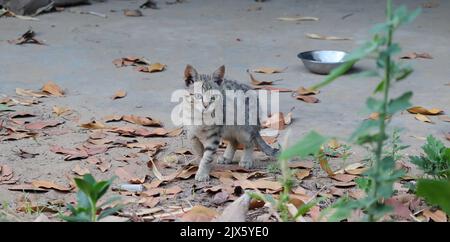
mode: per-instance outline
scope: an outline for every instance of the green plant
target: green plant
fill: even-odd
[[[118,211],[123,207],[120,206],[114,206],[103,210],[102,207],[110,204],[118,200],[118,197],[113,197],[109,199],[105,202],[98,206],[97,203],[100,199],[108,190],[111,184],[113,179],[102,181],[97,182],[91,174],[87,174],[83,176],[83,179],[77,178],[74,179],[77,186],[79,190],[77,194],[77,207],[67,204],[68,209],[73,213],[69,216],[62,216],[62,220],[63,219],[70,222],[94,222],[99,220]]]
[[[280,173],[281,171],[279,165],[279,163],[275,162],[276,163],[271,163],[267,166],[266,170],[268,171],[266,172],[273,173]]]
[[[272,207],[276,209],[279,214],[282,221],[296,221],[300,217],[304,215],[315,205],[323,199],[320,198],[314,199],[300,206],[295,214],[292,214],[289,208],[290,201],[291,199],[290,194],[293,184],[293,175],[291,170],[288,165],[288,158],[293,157],[284,155],[286,154],[290,154],[296,151],[291,148],[283,152],[280,156],[276,168],[281,171],[281,176],[280,181],[283,187],[281,192],[278,198],[276,199],[271,195],[258,193],[254,192],[248,194],[254,199],[261,200],[267,203],[271,204]],[[307,142],[299,144],[302,146],[307,146],[312,147],[312,150],[315,150],[314,146],[314,142]],[[318,148],[320,150],[320,144]],[[314,136],[314,132],[312,135]]]
[[[425,198],[426,201],[431,204],[436,205],[440,207],[450,216],[450,180],[432,180],[420,179],[417,184],[417,195]]]
[[[371,221],[377,221],[391,208],[381,202],[393,195],[393,183],[403,175],[403,171],[395,169],[395,152],[399,147],[395,148],[394,152],[385,152],[388,137],[387,126],[391,117],[397,112],[405,109],[411,106],[410,101],[413,92],[407,92],[396,98],[390,99],[390,86],[396,81],[401,81],[413,73],[411,68],[395,61],[393,56],[401,51],[399,44],[393,42],[394,31],[403,24],[410,22],[420,13],[420,9],[409,13],[405,6],[392,10],[392,0],[386,0],[386,22],[375,25],[372,31],[374,37],[346,57],[347,62],[331,72],[324,81],[312,87],[312,89],[317,89],[329,84],[347,72],[353,64],[366,57],[375,58],[376,70],[363,72],[357,76],[375,76],[381,79],[374,91],[374,97],[369,97],[366,102],[367,112],[372,113],[378,113],[378,120],[369,119],[364,121],[349,139],[359,145],[370,147],[373,159],[370,169],[366,172],[364,177],[357,180],[358,186],[366,192],[367,196],[363,199],[355,200],[349,198],[340,200],[326,211],[333,211],[333,215],[328,219],[338,221],[348,217],[353,209],[361,209],[366,215],[364,220]],[[282,153],[281,157],[286,158],[318,153],[320,146],[328,139],[312,131],[296,145]]]
[[[424,171],[427,175],[431,176],[436,179],[450,179],[450,148],[445,146],[441,141],[431,135],[427,137],[427,142],[422,147],[424,154],[420,156],[410,156],[410,161]]]

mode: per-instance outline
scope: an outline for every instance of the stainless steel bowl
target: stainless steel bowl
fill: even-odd
[[[312,51],[303,52],[298,54],[298,58],[300,58],[308,70],[314,73],[321,74],[329,74],[332,70],[336,68],[345,62],[343,60],[347,53],[343,51],[325,50],[316,50]]]

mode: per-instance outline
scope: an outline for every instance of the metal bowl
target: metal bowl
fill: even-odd
[[[298,54],[298,58],[300,58],[308,70],[314,73],[321,74],[329,74],[332,70],[336,68],[345,62],[343,60],[347,53],[343,51],[325,50],[316,50],[312,51],[303,52]]]

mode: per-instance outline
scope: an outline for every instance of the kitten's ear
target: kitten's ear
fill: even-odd
[[[213,78],[215,82],[219,85],[223,82],[224,77],[225,73],[225,66],[223,65],[219,67],[213,74]]]
[[[197,77],[197,72],[192,66],[188,64],[185,69],[184,74],[184,75],[186,86],[188,86],[194,82]]]

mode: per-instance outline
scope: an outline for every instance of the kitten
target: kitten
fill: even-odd
[[[218,158],[218,163],[225,164],[231,163],[239,143],[244,146],[244,153],[239,163],[240,167],[251,168],[253,164],[253,154],[254,146],[257,145],[266,154],[270,156],[275,156],[278,151],[267,144],[259,134],[260,126],[258,115],[252,117],[249,111],[254,110],[258,110],[258,101],[256,104],[246,99],[245,105],[236,104],[233,97],[230,99],[228,95],[224,95],[229,91],[240,91],[243,93],[253,89],[248,86],[234,81],[224,79],[225,66],[221,66],[212,75],[198,74],[196,70],[188,64],[184,73],[186,88],[189,94],[184,97],[185,106],[183,106],[184,122],[188,137],[192,144],[194,153],[201,158],[198,170],[195,177],[197,181],[208,181],[211,167],[221,140],[222,139],[228,142],[226,149],[222,157]],[[238,111],[233,113],[233,118],[231,124],[226,122],[227,115],[232,116],[227,109],[227,102],[230,107]],[[243,124],[237,122],[240,109],[244,108],[241,106],[244,106],[245,119]],[[213,122],[204,117],[210,117],[222,122]],[[256,122],[251,123],[249,118],[256,118]]]

